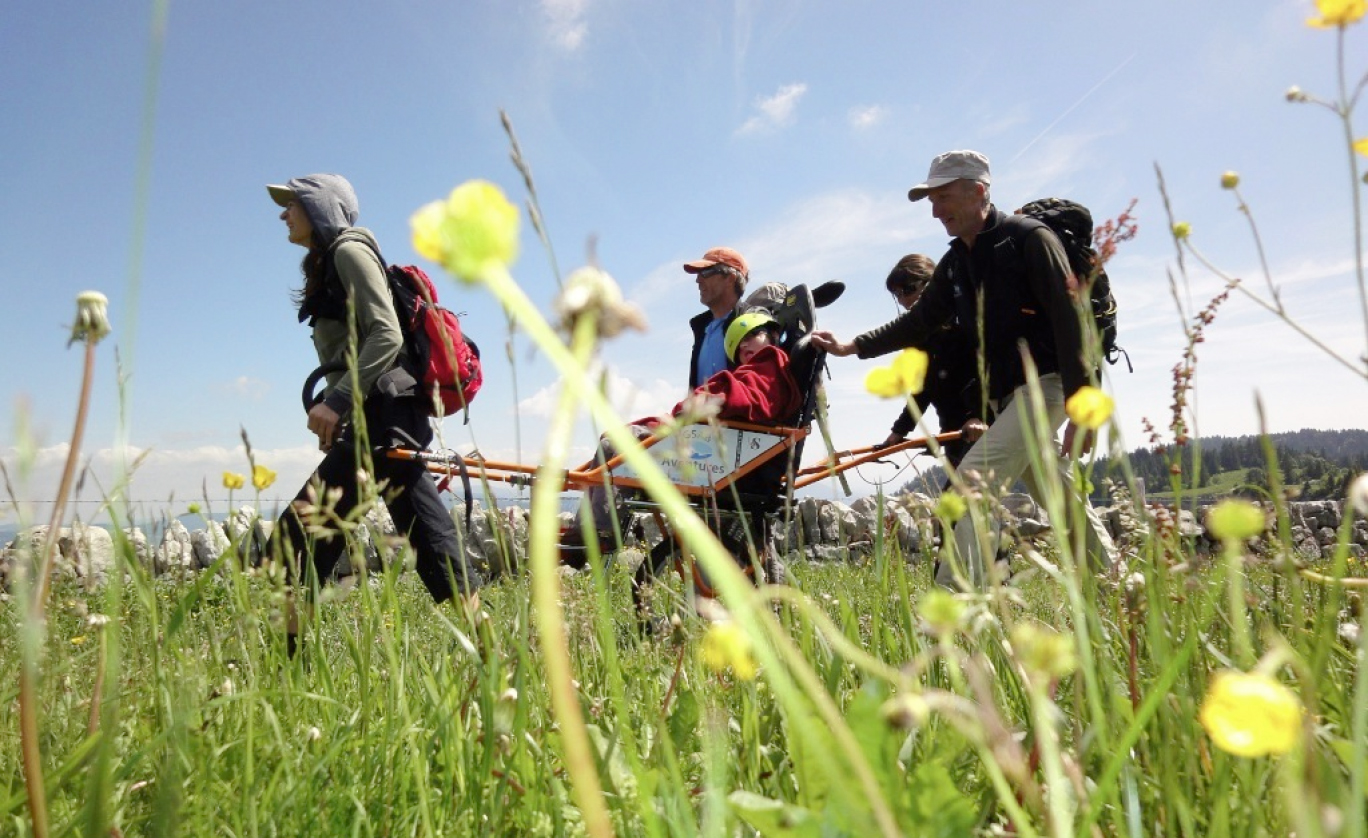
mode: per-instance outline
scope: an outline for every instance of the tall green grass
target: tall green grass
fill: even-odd
[[[542,460],[540,491],[555,494],[570,413],[584,407],[612,434],[691,551],[710,570],[730,614],[732,653],[760,666],[708,666],[699,651],[717,627],[679,607],[688,593],[677,579],[662,580],[652,599],[657,615],[681,617],[648,637],[638,633],[624,564],[568,576],[554,564],[554,504],[534,504],[529,571],[485,588],[483,630],[432,602],[412,575],[364,575],[349,595],[330,589],[307,618],[303,653],[287,654],[282,623],[291,599],[279,575],[244,571],[233,552],[197,578],[153,578],[120,538],[111,582],[98,592],[56,582],[43,621],[32,617],[33,585],[15,587],[0,622],[0,830],[9,834],[95,835],[746,835],[1365,836],[1368,793],[1368,635],[1343,629],[1362,622],[1361,579],[1350,578],[1351,504],[1330,560],[1306,568],[1291,545],[1284,491],[1270,450],[1270,528],[1257,552],[1233,539],[1220,556],[1206,556],[1167,519],[1134,506],[1124,485],[1116,497],[1127,519],[1122,566],[1092,573],[1076,542],[1082,502],[1052,482],[1043,500],[1056,527],[1041,540],[1021,546],[1010,581],[956,596],[930,586],[931,547],[911,557],[881,541],[866,565],[789,565],[790,587],[754,589],[618,424],[588,369],[588,360],[616,306],[610,277],[557,330],[532,308],[504,265],[486,260],[462,277],[487,289],[562,374],[567,393]],[[1290,689],[1305,712],[1286,752],[1249,759],[1219,748],[1200,720],[1214,674],[1253,670]],[[22,764],[17,706],[24,643],[31,643],[42,790]],[[1212,328],[1215,302],[1192,316],[1178,383],[1188,386],[1203,328]],[[1181,273],[1197,257],[1188,227],[1174,222]],[[1350,139],[1357,88],[1343,85],[1336,103]],[[1182,389],[1174,396],[1173,444],[1186,433]],[[110,504],[118,524],[125,521],[115,488]],[[1357,201],[1352,235],[1361,254]]]

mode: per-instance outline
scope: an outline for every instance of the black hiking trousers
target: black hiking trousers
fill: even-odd
[[[407,536],[416,558],[416,571],[434,600],[439,603],[449,600],[457,590],[468,596],[484,584],[479,572],[466,561],[455,522],[441,500],[436,484],[421,462],[391,459],[375,446],[426,448],[434,435],[422,400],[402,385],[413,378],[399,370],[384,374],[363,405],[372,452],[368,478],[376,480],[398,532]],[[296,497],[296,502],[324,505],[329,492],[341,489],[341,496],[332,508],[337,517],[345,519],[356,507],[361,496],[357,477],[364,467],[357,455],[354,427],[348,425]],[[279,519],[271,539],[271,547],[287,549],[285,565],[294,580],[302,582],[300,558],[309,555],[319,584],[326,582],[347,546],[345,534],[311,537],[292,505]],[[310,486],[321,486],[310,500]]]

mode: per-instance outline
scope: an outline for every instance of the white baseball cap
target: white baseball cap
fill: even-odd
[[[991,184],[989,161],[985,155],[971,150],[957,150],[943,153],[933,159],[925,182],[916,185],[910,189],[908,194],[909,200],[914,202],[926,197],[931,189],[962,179],[981,182],[985,184]]]

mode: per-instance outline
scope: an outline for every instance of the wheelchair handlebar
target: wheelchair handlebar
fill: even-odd
[[[314,392],[320,380],[330,373],[347,369],[347,364],[343,361],[334,361],[319,366],[309,374],[304,384],[301,395],[303,407],[306,413],[323,400],[323,392]]]

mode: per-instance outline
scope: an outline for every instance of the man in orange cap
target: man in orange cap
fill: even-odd
[[[684,264],[683,269],[696,277],[701,303],[708,309],[689,320],[694,337],[690,366],[689,391],[693,390],[715,374],[730,368],[725,347],[725,337],[728,327],[742,309],[741,301],[749,276],[748,264],[740,253],[730,247],[714,247],[706,252],[701,259]]]

